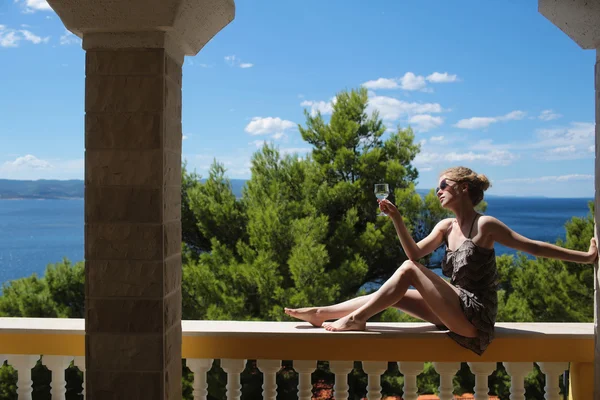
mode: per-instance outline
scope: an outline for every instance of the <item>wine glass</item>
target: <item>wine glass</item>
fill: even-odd
[[[374,189],[375,196],[380,200],[382,200],[386,199],[389,195],[389,185],[384,183],[385,184],[375,184]],[[387,216],[385,213],[381,212],[376,216]]]

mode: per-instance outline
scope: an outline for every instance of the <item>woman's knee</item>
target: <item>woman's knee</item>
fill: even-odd
[[[419,270],[419,265],[415,262],[410,260],[406,260],[398,269],[396,272],[397,275],[407,278],[414,278]]]

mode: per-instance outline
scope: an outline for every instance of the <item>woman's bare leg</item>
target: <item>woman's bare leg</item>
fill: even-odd
[[[294,309],[287,308],[283,309],[286,314],[298,319],[300,319],[310,323],[314,326],[320,327],[324,321],[341,318],[353,312],[368,302],[370,294],[354,298],[341,303],[328,306],[318,307],[310,307]]]
[[[474,337],[477,333],[476,329],[466,318],[461,307],[457,289],[429,270],[418,263],[407,261],[396,271],[392,277],[359,308],[350,314],[331,324],[327,324],[325,328],[332,331],[347,330],[364,330],[368,319],[384,309],[400,302],[407,292],[409,286],[414,286],[429,307],[444,325],[454,332],[467,337]]]
[[[375,293],[362,296],[340,303],[328,306],[320,307],[311,307],[295,309],[286,308],[285,313],[291,316],[308,322],[315,326],[321,326],[325,321],[342,318],[357,310],[368,302]],[[409,289],[399,302],[392,306],[397,308],[412,316],[432,323],[438,325],[442,324],[439,319],[429,307],[417,290]]]

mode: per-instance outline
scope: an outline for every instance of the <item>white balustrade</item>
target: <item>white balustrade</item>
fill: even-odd
[[[503,364],[507,372],[511,378],[510,400],[525,400],[525,391],[524,382],[526,375],[532,371],[533,367],[533,362],[504,362]]]
[[[559,376],[564,373],[564,371],[568,369],[568,362],[538,362],[541,371],[545,374],[546,382],[544,390],[545,390],[545,400],[561,400],[559,384]]]
[[[221,359],[221,365],[222,369],[227,373],[227,383],[226,387],[228,400],[241,400],[241,379],[240,375],[245,368],[246,360],[242,359]]]
[[[257,360],[257,367],[263,374],[263,399],[276,400],[277,394],[276,374],[281,368],[281,361],[277,360]]]
[[[17,390],[18,400],[31,400],[32,392],[33,391],[32,384],[33,385],[31,371],[33,369],[40,357],[31,355],[8,355],[8,363],[16,370],[18,375],[17,386]]]
[[[65,371],[69,366],[74,357],[62,356],[44,356],[42,360],[43,363],[51,373],[51,393],[52,399],[64,399],[66,394],[66,386]]]
[[[404,377],[403,400],[417,400],[418,394],[418,390],[416,378],[422,372],[424,367],[424,363],[420,362],[398,362],[399,369]]]
[[[206,400],[208,395],[207,373],[211,368],[213,363],[213,359],[186,359],[186,366],[190,369],[193,374],[194,379],[193,384],[193,396],[194,400]]]
[[[381,399],[382,395],[381,394],[382,387],[381,386],[381,376],[387,369],[387,362],[375,361],[363,361],[362,365],[364,372],[368,375],[367,398],[369,400],[376,400]]]
[[[82,388],[82,394],[85,399],[86,389],[85,384],[86,380],[86,376],[85,373],[86,369],[85,362],[85,357],[83,356],[79,356],[74,358],[74,365],[81,371],[83,375]]]
[[[475,400],[488,400],[489,396],[488,397],[489,390],[488,381],[488,377],[495,371],[496,367],[496,362],[469,362],[468,364],[472,372],[475,376]]]
[[[334,394],[335,400],[347,400],[349,396],[348,374],[352,371],[353,367],[353,361],[330,361],[330,369],[335,375]]]
[[[456,374],[460,368],[460,362],[433,362],[434,367],[437,372],[440,376],[440,384],[439,388],[440,394],[439,393],[440,400],[453,400],[453,379]]]
[[[317,365],[317,360],[294,360],[293,363],[294,370],[299,374],[298,400],[312,400],[312,385],[311,378],[312,372],[316,369]]]

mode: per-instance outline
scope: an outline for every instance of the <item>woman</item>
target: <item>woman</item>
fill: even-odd
[[[483,353],[493,338],[497,309],[497,274],[494,244],[498,243],[539,257],[545,257],[586,264],[594,263],[597,256],[596,241],[592,237],[588,253],[571,250],[547,243],[528,239],[513,231],[496,218],[478,214],[474,208],[483,200],[484,192],[490,185],[488,178],[464,167],[453,167],[440,174],[439,186],[436,193],[442,206],[453,212],[456,217],[442,220],[424,240],[415,243],[403,222],[401,214],[395,206],[387,200],[379,201],[379,208],[392,219],[402,246],[409,259],[374,293],[329,306],[295,309],[285,309],[286,314],[332,331],[365,330],[367,319],[387,308],[393,306],[415,317],[431,322],[441,329],[448,329],[450,337],[463,346],[479,354]],[[436,250],[442,243],[447,247],[442,263],[443,274],[451,278],[449,283],[416,261]],[[333,323],[323,324],[326,320],[337,320]]]

